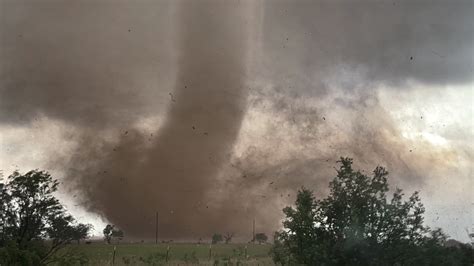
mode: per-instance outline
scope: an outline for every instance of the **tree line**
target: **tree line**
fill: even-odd
[[[371,177],[353,168],[353,160],[349,158],[340,158],[340,167],[337,171],[337,175],[329,184],[330,193],[325,199],[316,199],[312,191],[306,188],[300,188],[294,206],[286,207],[283,211],[286,217],[283,223],[284,229],[275,234],[275,239],[271,254],[275,262],[282,265],[420,265],[474,265],[473,248],[468,244],[457,243],[453,246],[446,245],[448,236],[439,228],[432,229],[424,225],[424,216],[425,209],[420,199],[419,193],[415,192],[405,200],[403,191],[397,188],[389,198],[388,171],[380,166],[375,168]]]
[[[439,228],[431,229],[424,224],[424,209],[418,191],[406,198],[401,189],[396,189],[390,194],[387,169],[377,166],[370,176],[353,168],[353,160],[349,158],[340,158],[337,174],[329,184],[329,195],[322,199],[317,199],[311,189],[303,187],[299,190],[294,204],[283,209],[284,216],[283,229],[275,233],[273,246],[270,253],[276,265],[398,265],[474,265],[473,247],[469,244],[448,241],[448,236]],[[66,265],[87,264],[87,257],[70,251],[64,247],[87,238],[92,228],[91,225],[79,223],[70,215],[54,195],[60,183],[44,171],[34,170],[23,174],[15,172],[6,179],[0,182],[0,265],[36,265],[59,264]],[[105,241],[110,244],[114,240],[119,241],[124,237],[124,233],[114,225],[108,224],[103,231]],[[212,235],[212,243],[231,243],[234,233],[219,234]],[[264,233],[257,233],[250,242],[265,243],[268,238]]]
[[[66,245],[87,238],[92,226],[88,224],[77,223],[75,219],[70,215],[53,194],[58,188],[59,182],[53,179],[49,173],[42,171],[34,170],[23,174],[16,172],[9,176],[5,182],[0,182],[0,265],[44,265],[54,263],[65,264],[84,263],[86,259],[83,255],[64,251],[60,252]]]

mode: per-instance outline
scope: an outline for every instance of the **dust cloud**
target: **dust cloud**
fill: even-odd
[[[392,110],[387,109],[383,96],[418,91],[420,87],[472,84],[473,3],[469,1],[434,1],[429,4],[419,1],[346,2],[342,1],[119,1],[73,2],[56,0],[14,1],[2,0],[1,7],[0,125],[32,128],[38,118],[44,117],[69,129],[66,137],[75,141],[72,155],[48,158],[47,164],[64,172],[63,182],[84,208],[123,229],[129,238],[152,239],[155,233],[155,218],[158,211],[160,239],[186,240],[209,237],[213,232],[233,232],[244,241],[251,239],[252,219],[257,219],[258,229],[269,234],[280,226],[281,208],[293,200],[297,189],[304,185],[312,188],[319,196],[323,196],[339,156],[353,156],[359,167],[368,171],[380,163],[392,172],[395,185],[420,187],[446,173],[467,177],[463,171],[456,172],[456,161],[473,162],[471,146],[460,150],[436,147],[425,141],[408,140]]]

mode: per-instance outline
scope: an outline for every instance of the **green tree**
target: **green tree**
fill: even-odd
[[[23,175],[16,171],[7,178],[6,182],[0,184],[0,264],[13,265],[19,263],[23,265],[40,265],[49,263],[58,259],[57,252],[71,242],[86,238],[92,226],[76,223],[73,217],[69,215],[59,201],[53,194],[57,190],[59,182],[53,179],[49,173],[43,171],[33,170]]]
[[[105,228],[103,230],[104,240],[109,244],[111,243],[112,235],[113,229],[114,231],[114,226],[109,224],[107,224]]]
[[[224,237],[224,240],[225,244],[229,244],[231,242],[234,235],[234,233],[227,232],[223,237]]]
[[[264,233],[257,233],[255,236],[256,241],[261,244],[266,242],[268,239],[267,235]]]
[[[213,233],[212,240],[212,244],[216,244],[219,243],[223,241],[223,236],[221,234],[215,233],[214,235]]]
[[[289,246],[290,243],[286,240],[287,235],[281,235],[281,232],[275,232],[274,235],[274,242],[272,247],[270,251],[270,253],[276,265],[297,265],[297,264],[294,259],[294,257],[291,253]]]
[[[89,232],[91,231],[92,227],[90,224],[78,224],[76,228],[77,229],[73,231],[72,236],[73,240],[77,241],[77,244],[79,244],[81,240],[85,239]]]
[[[317,215],[315,199],[312,192],[308,189],[302,188],[297,195],[296,204],[296,208],[286,207],[283,211],[287,218],[283,223],[285,230],[278,233],[276,238],[277,244],[281,244],[288,250],[284,253],[290,254],[292,258],[288,258],[288,262],[296,262],[301,264],[310,265],[315,261],[318,255],[319,257],[317,245],[318,245],[317,232],[318,228],[314,225]],[[280,251],[284,251],[281,245],[280,247]],[[295,257],[298,260],[294,260]]]
[[[118,242],[123,239],[124,235],[123,231],[118,229],[114,230],[112,232],[112,238],[116,239],[117,243]]]
[[[120,231],[122,230],[116,228],[115,225],[107,224],[105,228],[103,229],[104,239],[108,244],[110,244],[113,238],[117,240],[117,242],[122,239],[123,239],[124,235],[123,231]]]
[[[341,158],[337,175],[329,184],[330,191],[328,197],[317,201],[310,190],[303,188],[299,191],[294,207],[286,207],[283,211],[287,218],[283,223],[285,229],[276,234],[275,243],[272,253],[275,261],[282,264],[325,265],[462,265],[464,264],[451,264],[453,260],[443,264],[439,264],[440,260],[430,262],[429,257],[435,254],[441,254],[440,250],[453,253],[442,246],[446,238],[440,229],[432,231],[427,227],[423,225],[424,208],[420,200],[418,192],[414,193],[404,202],[402,190],[396,189],[390,200],[388,196],[388,172],[382,167],[376,167],[372,176],[368,176],[352,168],[352,158]]]

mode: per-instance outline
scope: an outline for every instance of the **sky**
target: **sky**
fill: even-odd
[[[426,223],[432,227],[442,227],[452,238],[468,241],[465,229],[474,227],[473,164],[474,5],[472,1],[387,1],[383,0],[311,1],[210,1],[133,1],[0,0],[0,168],[4,177],[16,170],[46,169],[62,182],[58,196],[81,222],[93,223],[97,235],[106,223],[118,224],[131,238],[154,238],[154,216],[159,211],[162,239],[187,239],[208,238],[214,232],[235,232],[237,238],[250,239],[253,218],[258,230],[270,234],[281,227],[282,209],[294,201],[297,190],[302,186],[311,188],[317,197],[324,197],[340,156],[352,157],[357,167],[368,173],[380,164],[389,170],[391,190],[400,187],[409,194],[418,189],[426,209]]]

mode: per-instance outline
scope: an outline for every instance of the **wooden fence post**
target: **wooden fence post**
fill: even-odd
[[[112,265],[116,264],[115,263],[116,248],[116,247],[114,244],[113,255]]]
[[[212,242],[209,246],[209,260],[211,260],[212,254]]]

